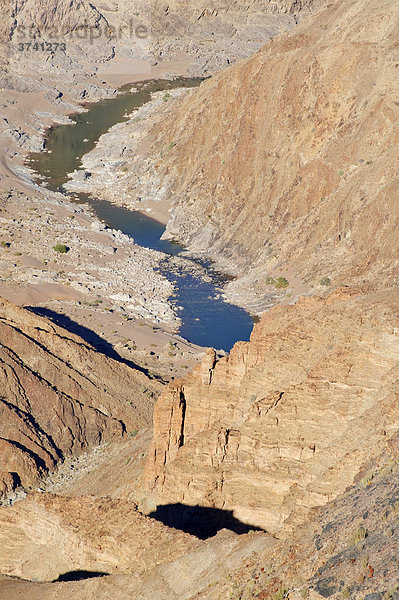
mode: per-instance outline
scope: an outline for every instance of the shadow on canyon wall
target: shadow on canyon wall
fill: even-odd
[[[239,534],[244,534],[250,531],[265,531],[260,528],[246,524],[242,522],[233,516],[233,511],[201,506],[190,506],[179,503],[174,504],[160,505],[149,516],[172,528],[178,529],[195,536],[202,540],[215,536],[220,529],[227,529]]]
[[[56,312],[45,307],[26,306],[25,308],[37,315],[44,317],[50,320],[55,324],[73,334],[80,336],[84,341],[92,346],[100,353],[110,358],[126,365],[143,373],[151,378],[155,377],[147,370],[131,361],[120,356],[115,350],[112,345],[92,330],[74,321],[67,316]]]

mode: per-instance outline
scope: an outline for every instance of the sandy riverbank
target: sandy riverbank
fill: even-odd
[[[115,40],[104,37],[90,42],[71,35],[66,41],[66,50],[53,53],[20,51],[14,23],[23,28],[35,23],[46,40],[46,10],[39,16],[33,4],[29,2],[18,7],[9,22],[10,40],[1,46],[0,67],[1,110],[0,129],[0,190],[3,194],[0,227],[0,239],[11,247],[0,247],[1,264],[0,293],[21,304],[28,303],[61,311],[82,323],[91,322],[96,334],[105,336],[110,343],[126,345],[125,339],[134,340],[134,346],[145,345],[146,351],[160,339],[162,344],[177,343],[185,353],[184,343],[170,337],[177,323],[165,301],[171,285],[157,274],[156,295],[150,289],[156,257],[138,249],[135,256],[131,242],[110,237],[110,232],[92,230],[93,217],[84,207],[75,213],[65,198],[54,196],[43,187],[31,185],[24,164],[28,152],[42,150],[45,130],[53,124],[68,121],[67,115],[82,109],[82,103],[114,97],[120,85],[162,77],[210,75],[256,50],[272,36],[294,25],[295,19],[290,13],[272,14],[265,8],[249,13],[245,3],[211,16],[196,5],[170,6],[167,11],[150,11],[139,5],[138,19],[151,32],[147,40],[131,39],[124,35]],[[67,23],[70,31],[86,19],[89,26],[109,24],[116,28],[127,24],[132,15],[132,3],[120,2],[117,10],[99,12],[94,5],[71,5],[51,13],[51,24],[61,28]],[[113,305],[118,304],[126,310],[126,303],[135,304],[141,297],[131,291],[131,282],[136,278],[141,289],[141,272],[148,270],[148,280],[144,287],[147,314],[137,315],[128,321],[121,318],[122,313],[106,311],[99,306],[91,306],[93,296],[115,312]],[[162,193],[153,198],[150,193],[140,201],[140,208],[165,224],[169,216],[169,199]],[[59,237],[63,243],[71,238],[70,253],[54,257],[53,241]],[[125,332],[139,319],[156,320],[156,333],[151,325],[137,325],[134,331]],[[166,358],[172,361],[174,351],[169,347]],[[142,148],[147,143],[143,129]],[[122,271],[130,275],[123,281]],[[98,281],[95,291],[89,286]],[[149,193],[153,182],[147,180]]]
[[[173,293],[173,286],[167,279],[154,270],[163,259],[163,254],[133,244],[130,238],[117,231],[106,228],[82,206],[73,205],[60,195],[44,191],[40,194],[29,195],[15,190],[1,195],[0,206],[0,295],[20,305],[34,306],[69,328],[79,331],[83,326],[90,342],[109,344],[127,358],[147,369],[168,378],[171,372],[183,374],[202,350],[176,336],[179,320],[167,300]],[[64,244],[70,249],[65,253],[60,253],[53,249],[56,244]]]

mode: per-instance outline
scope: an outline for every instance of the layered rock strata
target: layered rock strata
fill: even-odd
[[[384,447],[399,425],[397,390],[399,338],[397,326],[398,294],[396,290],[366,296],[353,289],[342,289],[325,299],[317,297],[301,299],[292,307],[277,307],[264,315],[253,331],[250,342],[237,342],[229,356],[216,361],[213,349],[187,379],[173,383],[160,397],[154,409],[154,438],[147,459],[145,475],[158,505],[197,505],[231,511],[236,519],[278,535],[304,517],[309,508],[327,503],[345,490],[353,481],[363,464]]]
[[[157,392],[157,385],[140,372],[97,351],[82,339],[46,319],[1,300],[0,307],[0,495],[21,485],[25,487],[32,485],[36,478],[50,470],[67,455],[80,453],[84,450],[149,424],[154,396]]]
[[[172,102],[161,124],[157,119],[152,130],[153,145],[140,158],[140,165],[131,168],[135,196],[145,196],[147,180],[158,182],[160,195],[174,206],[166,229],[169,237],[178,239],[194,251],[207,253],[241,279],[233,285],[247,306],[256,291],[267,296],[274,293],[273,280],[284,276],[290,285],[296,277],[313,289],[324,289],[320,283],[345,285],[352,283],[373,286],[376,281],[389,285],[397,279],[398,238],[395,227],[397,175],[397,148],[398,92],[396,34],[399,15],[398,5],[386,0],[358,0],[349,3],[341,0],[330,4],[292,30],[271,41],[256,54],[213,77],[188,95]],[[141,176],[144,185],[136,189]]]

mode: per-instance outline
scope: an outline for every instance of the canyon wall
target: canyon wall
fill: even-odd
[[[116,73],[142,73],[148,78],[151,74],[151,67],[160,62],[183,59],[192,64],[195,71],[210,73],[255,51],[268,39],[295,25],[297,19],[310,13],[326,0],[286,0],[265,2],[208,2],[194,3],[190,0],[169,2],[156,0],[145,4],[133,0],[105,1],[92,3],[84,0],[37,2],[30,0],[23,0],[13,5],[3,3],[5,36],[11,43],[3,48],[11,61],[10,75],[22,74],[34,59],[37,66],[36,72],[46,81],[50,72],[58,79],[62,69],[71,89],[76,85],[76,78],[86,74],[89,88],[100,84],[101,76],[88,80],[113,63]],[[21,42],[40,42],[44,40],[65,43],[67,48],[51,52],[26,50],[20,51],[17,46]],[[135,72],[128,64],[130,60],[138,61]],[[138,63],[143,60],[148,62],[146,69]],[[36,91],[43,85],[36,80]],[[125,65],[118,62],[121,58],[125,61]],[[141,28],[137,35],[137,27]]]
[[[365,295],[355,289],[341,289],[326,299],[317,297],[300,299],[294,306],[276,308],[265,314],[254,329],[250,342],[237,342],[229,356],[216,361],[211,349],[204,361],[186,380],[172,383],[159,399],[154,410],[154,439],[147,458],[145,477],[158,505],[197,505],[231,511],[236,519],[278,535],[304,516],[311,507],[325,504],[343,492],[353,481],[363,464],[383,448],[399,427],[397,391],[399,338],[397,326],[398,292],[386,290],[375,295]]]
[[[332,285],[391,283],[397,280],[398,237],[396,231],[398,207],[396,202],[398,149],[397,123],[399,116],[397,42],[399,6],[387,0],[358,0],[350,2],[341,1],[331,3],[290,31],[271,41],[256,54],[215,76],[185,97],[171,104],[163,122],[152,129],[153,145],[144,162],[147,173],[161,182],[173,207],[167,230],[168,237],[180,240],[192,250],[206,253],[245,282],[245,288],[270,293],[269,277],[296,277],[313,289],[321,289],[320,280],[327,277]]]
[[[109,358],[76,335],[70,333],[46,319],[0,299],[0,496],[20,485],[27,487],[33,484],[37,477],[53,469],[58,462],[71,453],[78,454],[94,446],[150,424],[154,397],[160,387],[137,370],[113,358]]]

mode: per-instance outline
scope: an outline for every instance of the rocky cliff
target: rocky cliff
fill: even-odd
[[[285,276],[290,284],[295,277],[317,289],[322,279],[333,284],[389,284],[397,279],[398,238],[396,234],[397,140],[398,101],[397,48],[398,5],[387,0],[357,0],[349,3],[341,0],[332,3],[290,31],[271,41],[256,54],[212,78],[185,97],[171,104],[168,115],[152,131],[154,142],[144,165],[174,205],[167,229],[168,235],[181,241],[191,249],[208,253],[223,266],[242,278],[241,296],[250,303],[248,288],[266,295],[272,293],[271,278]]]
[[[132,502],[117,498],[97,497],[105,492],[98,478],[107,466],[122,471],[127,449],[124,441],[120,465],[116,467],[116,452],[97,465],[97,485],[93,485],[91,470],[73,486],[74,472],[62,496],[32,493],[23,501],[0,510],[0,599],[29,600],[80,598],[87,600],[141,598],[145,600],[276,600],[280,598],[318,600],[322,598],[368,600],[398,600],[397,561],[399,494],[397,379],[397,289],[367,296],[358,290],[341,290],[327,299],[311,298],[295,306],[275,309],[256,326],[251,343],[237,345],[228,359],[215,362],[212,352],[192,376],[169,390],[157,406],[155,452],[147,461],[147,478],[158,477],[155,488],[168,502],[223,507],[219,512],[228,512],[230,501],[238,507],[234,514],[244,516],[243,507],[265,525],[275,522],[277,512],[293,511],[276,532],[281,540],[259,531],[240,536],[225,530],[203,541],[141,516]],[[171,483],[181,487],[181,496]],[[278,495],[282,505],[275,510]],[[320,502],[324,507],[310,508]]]
[[[226,580],[221,581],[201,595],[201,600],[212,600],[216,598],[274,600],[285,597],[291,600],[320,600],[324,598],[339,600],[346,598],[361,600],[398,600],[399,594],[397,556],[396,549],[399,537],[398,502],[399,480],[398,447],[397,435],[383,453],[370,463],[354,485],[338,498],[322,508],[313,511],[310,519],[286,540],[254,556]]]
[[[5,2],[0,4],[4,17],[3,24],[5,41],[10,40],[2,49],[9,59],[9,82],[13,81],[14,85],[32,87],[37,91],[46,83],[51,83],[51,75],[62,88],[62,72],[69,84],[65,91],[71,93],[82,75],[86,77],[86,97],[99,95],[102,76],[96,77],[98,71],[119,74],[144,74],[148,78],[151,74],[151,67],[163,62],[184,60],[197,72],[210,73],[254,52],[268,39],[295,25],[300,17],[309,14],[326,0],[280,0],[261,3],[254,0],[250,2],[194,2],[190,0],[176,1],[155,0],[145,4],[130,0],[91,2],[84,0],[36,2],[32,0],[24,0],[13,5]],[[19,49],[20,42],[40,42],[55,41],[66,44],[61,50]],[[17,83],[16,74],[25,75],[34,60],[42,77],[34,82]],[[176,70],[176,64],[170,70]]]
[[[140,372],[115,359],[105,356],[76,335],[25,309],[18,308],[0,299],[0,495],[20,485],[25,487],[31,485],[39,475],[43,475],[69,454],[77,454],[93,446],[149,424],[151,417],[153,397],[157,392],[157,385]]]
[[[237,520],[279,535],[303,518],[311,507],[327,503],[345,490],[353,481],[363,464],[383,448],[399,426],[397,390],[399,340],[397,326],[398,294],[396,290],[367,295],[352,289],[341,289],[326,299],[316,297],[301,299],[294,306],[276,308],[265,314],[255,327],[250,342],[238,342],[228,356],[217,361],[212,350],[202,364],[185,380],[172,384],[159,398],[154,411],[154,439],[148,455],[145,474],[158,505],[202,506],[230,511]]]

